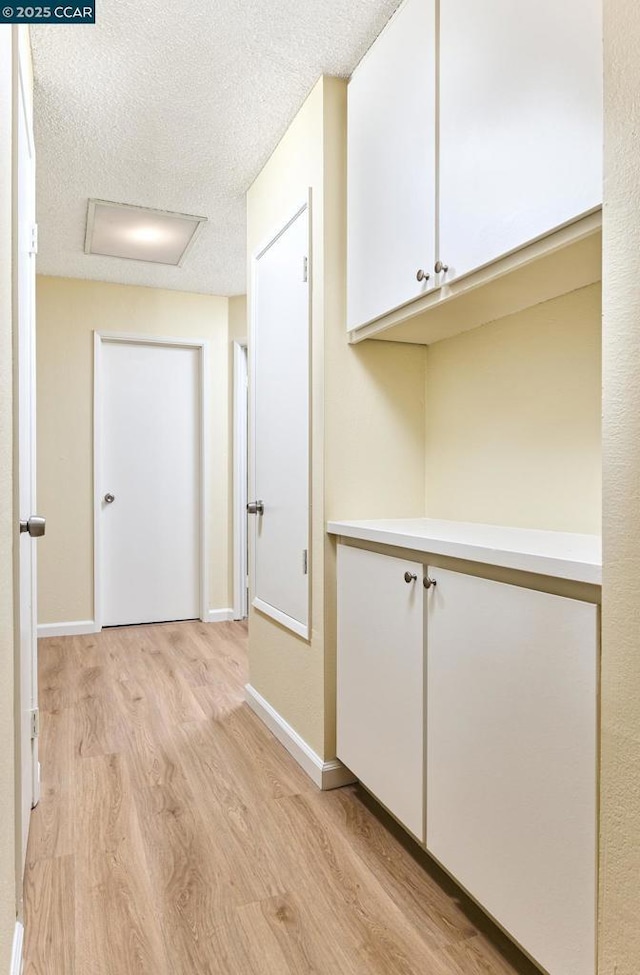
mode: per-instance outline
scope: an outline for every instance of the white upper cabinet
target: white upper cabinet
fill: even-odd
[[[349,330],[362,325],[426,292],[433,285],[435,253],[435,169],[436,107],[435,0],[408,0],[387,26],[352,76],[348,89],[348,323]],[[419,269],[430,275],[426,282],[416,279]]]
[[[597,211],[602,202],[602,0],[406,0],[353,74],[348,91],[348,327],[355,342],[392,328],[391,340],[428,342],[506,314],[588,284],[601,277],[601,255],[588,242],[600,232]],[[446,303],[487,285],[482,297],[437,328],[437,314],[447,316]],[[420,313],[424,338],[397,328]],[[511,273],[510,284],[492,288],[496,281]]]
[[[448,266],[447,281],[476,269],[601,205],[602,195],[602,0],[528,0],[516,3],[511,0],[440,0],[439,173],[439,258]]]

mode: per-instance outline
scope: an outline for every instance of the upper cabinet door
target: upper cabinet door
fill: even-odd
[[[348,88],[348,329],[356,328],[419,296],[434,285],[435,235],[435,160],[436,104],[435,0],[406,0],[355,71]],[[416,279],[420,270],[430,275],[427,282]]]
[[[602,204],[602,0],[484,0],[440,0],[439,258],[449,267],[446,280],[468,273],[586,213]]]

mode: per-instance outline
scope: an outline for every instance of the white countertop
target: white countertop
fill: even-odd
[[[330,534],[409,549],[427,554],[445,556],[580,582],[602,585],[601,537],[593,535],[525,529],[422,518],[329,522],[326,529]]]

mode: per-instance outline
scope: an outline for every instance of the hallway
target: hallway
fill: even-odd
[[[247,676],[245,623],[182,623],[106,630],[94,636],[55,638],[40,641],[42,800],[32,816],[26,882],[25,975],[388,975],[510,975],[537,972],[417,849],[357,787],[321,794],[243,701]]]

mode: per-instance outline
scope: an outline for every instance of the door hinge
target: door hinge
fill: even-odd
[[[31,709],[31,740],[39,738],[40,730],[40,719],[39,708]]]
[[[303,282],[308,282],[308,257],[304,255],[303,260]]]
[[[304,548],[303,553],[303,574],[306,575],[308,574],[308,550]]]
[[[31,224],[31,233],[30,238],[29,253],[32,255],[37,255],[38,251],[38,227],[37,223]]]

